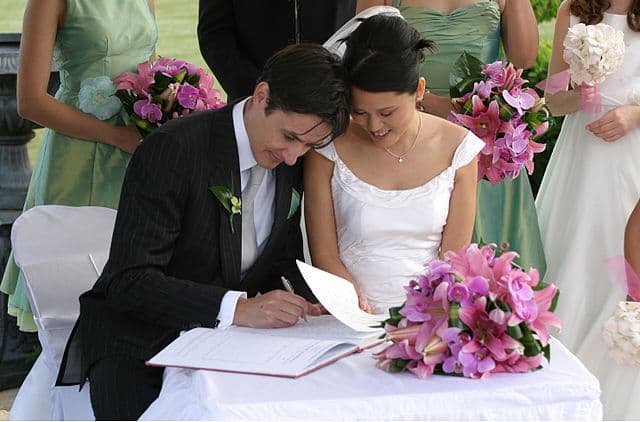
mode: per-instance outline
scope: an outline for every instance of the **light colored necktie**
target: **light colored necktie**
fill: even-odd
[[[241,273],[244,274],[253,264],[257,258],[258,254],[258,248],[256,236],[256,230],[254,220],[254,200],[264,177],[266,169],[258,165],[251,168],[249,180],[245,188],[242,192],[242,244],[241,267]]]

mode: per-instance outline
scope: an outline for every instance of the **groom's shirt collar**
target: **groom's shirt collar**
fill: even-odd
[[[235,104],[233,111],[233,121],[235,136],[237,141],[237,145],[240,171],[241,172],[248,170],[258,164],[252,152],[249,138],[244,121],[243,114],[244,116],[244,107],[249,98],[247,98]]]

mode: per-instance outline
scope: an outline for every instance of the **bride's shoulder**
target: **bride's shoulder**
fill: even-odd
[[[425,119],[424,124],[433,128],[432,136],[435,141],[449,149],[454,150],[458,148],[469,132],[466,128],[454,123],[440,117],[427,114],[423,114],[423,118]]]

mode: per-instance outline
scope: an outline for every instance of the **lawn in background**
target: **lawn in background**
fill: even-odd
[[[183,59],[200,66],[208,70],[201,56],[198,48],[196,31],[198,2],[193,0],[173,0],[169,2],[163,1],[156,1],[157,17],[159,36],[158,44],[156,49],[157,55]],[[14,0],[5,2],[3,6],[3,13],[0,13],[0,32],[21,32],[22,18],[28,0]],[[40,143],[43,130],[39,128],[36,132],[36,137],[28,143],[29,155],[32,163],[34,162]],[[551,20],[540,25],[540,37],[551,40],[555,23]],[[109,1],[107,0],[94,0],[98,1]],[[216,83],[218,89],[222,89]]]

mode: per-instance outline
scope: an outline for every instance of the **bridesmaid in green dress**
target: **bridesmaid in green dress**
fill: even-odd
[[[109,94],[112,86],[109,80],[126,71],[135,71],[137,64],[153,57],[157,34],[153,0],[29,0],[25,12],[21,44],[18,81],[18,110],[22,116],[47,128],[36,162],[28,191],[24,209],[47,204],[79,206],[91,205],[117,208],[124,174],[130,157],[140,142],[140,135],[135,127],[126,125],[120,105]],[[26,295],[24,281],[11,256],[5,271],[0,290],[9,295],[9,313],[17,317],[19,328],[24,331],[37,331]],[[60,72],[61,85],[54,98],[46,92],[52,58]]]
[[[403,0],[383,1],[359,0],[356,12],[372,6],[385,4],[397,7],[406,20],[419,31],[424,38],[435,41],[437,51],[433,54],[428,54],[421,68],[421,74],[426,80],[428,92],[423,98],[422,105],[427,112],[446,118],[453,109],[449,96],[449,76],[451,67],[462,52],[466,51],[487,63],[497,60],[501,41],[507,57],[517,67],[529,67],[535,62],[538,46],[538,28],[530,2],[526,0]],[[495,185],[485,180],[478,182],[477,207],[473,240],[501,244],[508,241],[510,249],[520,252],[519,264],[526,268],[535,266],[544,277],[546,266],[531,187],[525,170],[514,181],[507,180]]]

